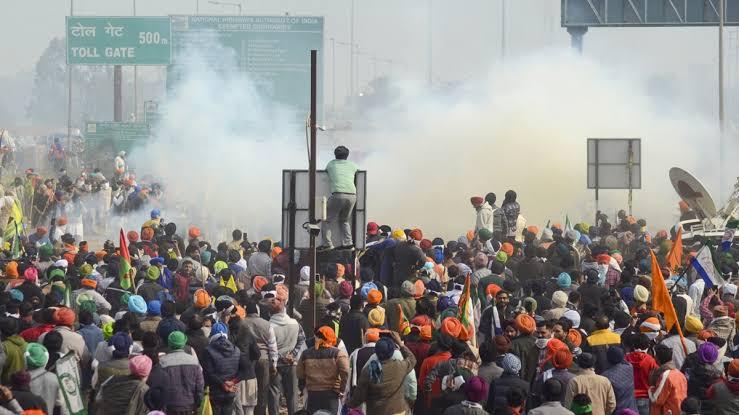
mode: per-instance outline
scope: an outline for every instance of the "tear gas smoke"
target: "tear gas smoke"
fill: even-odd
[[[688,112],[677,101],[668,108],[657,106],[636,74],[603,67],[566,51],[551,51],[531,55],[492,69],[487,80],[463,85],[463,98],[418,93],[420,87],[410,82],[399,82],[400,97],[355,123],[372,126],[348,132],[318,133],[324,143],[319,159],[319,169],[333,156],[328,145],[346,143],[362,169],[368,170],[368,219],[401,227],[416,226],[447,238],[459,235],[474,225],[474,213],[468,197],[495,191],[500,205],[507,189],[515,189],[528,223],[543,226],[548,219],[593,222],[594,192],[586,189],[586,138],[642,138],[642,189],[634,191],[634,214],[647,219],[650,229],[674,223],[678,199],[669,182],[667,171],[674,164],[694,172],[710,186],[713,179],[699,173],[710,171],[718,141],[715,123]],[[239,72],[212,69],[207,62],[195,60],[165,107],[165,114],[151,144],[131,156],[139,175],[152,174],[164,182],[169,203],[165,215],[186,214],[187,220],[199,226],[230,229],[234,225],[248,231],[252,240],[266,236],[278,237],[280,231],[281,169],[307,166],[304,132],[291,126],[286,111],[268,108],[250,80]],[[627,208],[627,190],[601,191],[601,209],[612,218],[616,209]]]

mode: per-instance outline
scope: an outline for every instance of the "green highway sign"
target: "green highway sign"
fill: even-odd
[[[172,34],[172,61],[167,73],[168,90],[176,89],[176,85],[187,71],[188,63],[206,62],[214,70],[235,70],[246,73],[260,93],[274,103],[288,107],[294,112],[298,120],[304,120],[310,105],[310,49],[319,50],[318,79],[322,79],[322,63],[324,18],[312,16],[200,16],[171,16]],[[318,87],[318,108],[322,108],[322,88]]]
[[[82,17],[72,16],[66,18],[67,63],[77,65],[166,65],[170,63],[171,43],[170,17]]]
[[[94,121],[90,121],[85,123],[85,128],[83,134],[86,140],[144,140],[149,138],[149,125],[145,123]]]

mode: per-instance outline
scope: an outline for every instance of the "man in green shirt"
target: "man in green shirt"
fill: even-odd
[[[326,169],[330,182],[331,195],[328,200],[326,219],[322,224],[322,243],[321,250],[329,250],[334,248],[331,235],[333,226],[338,222],[341,235],[341,246],[337,249],[354,249],[351,226],[349,221],[356,202],[356,187],[354,181],[358,168],[356,164],[348,160],[349,150],[342,145],[334,149],[335,159],[329,162]]]

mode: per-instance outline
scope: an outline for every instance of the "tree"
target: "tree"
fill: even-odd
[[[53,38],[35,66],[32,94],[27,110],[27,114],[34,124],[50,126],[65,126],[67,122],[67,72],[65,44],[65,38]],[[112,66],[76,66],[73,71],[73,100],[72,107],[73,125],[80,126],[83,121],[91,119],[107,120],[111,118],[112,110]]]

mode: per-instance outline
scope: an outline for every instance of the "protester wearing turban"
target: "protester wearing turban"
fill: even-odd
[[[31,392],[39,396],[46,403],[47,407],[54,407],[59,389],[59,383],[55,374],[47,371],[45,367],[49,359],[49,354],[47,348],[38,343],[29,343],[25,352],[25,356],[26,368],[30,377],[30,381],[29,388]]]
[[[717,382],[710,386],[706,394],[708,398],[713,402],[714,414],[734,414],[739,413],[739,397],[736,395],[739,390],[739,359],[734,359],[729,363],[727,371],[728,378],[719,382]]]
[[[335,332],[329,326],[322,326],[315,331],[315,341],[314,348],[309,348],[302,353],[296,369],[297,378],[303,382],[308,393],[306,401],[306,406],[309,412],[313,413],[321,409],[338,412],[338,394],[344,391],[347,383],[349,372],[349,358],[345,351],[335,349],[337,340]]]
[[[146,314],[147,310],[147,306],[146,302],[142,296],[138,295],[134,295],[129,298],[128,307],[129,311],[141,315]]]
[[[378,307],[373,309],[369,312],[367,317],[369,323],[371,327],[378,328],[384,328],[385,324],[385,311],[382,307]]]
[[[511,345],[511,352],[520,358],[522,369],[521,377],[529,383],[533,382],[539,360],[539,352],[535,342],[536,338],[532,335],[536,329],[536,321],[530,315],[522,313],[515,317],[514,322],[514,326],[519,333],[518,337],[513,339]]]
[[[401,296],[399,297],[388,300],[385,308],[387,312],[387,325],[389,329],[403,334],[404,329],[400,326],[403,322],[400,318],[400,313],[402,312],[404,319],[409,321],[416,313],[416,287],[413,282],[406,280],[401,284],[400,291]]]
[[[367,297],[367,301],[369,305],[379,305],[382,300],[382,294],[379,290],[373,289],[372,289],[368,292]]]

